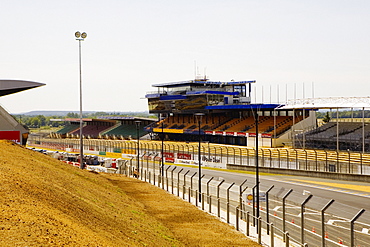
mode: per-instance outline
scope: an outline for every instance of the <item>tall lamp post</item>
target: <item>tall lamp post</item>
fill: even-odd
[[[78,30],[75,34],[76,40],[79,41],[79,64],[80,84],[80,128],[80,169],[84,169],[84,163],[83,144],[83,132],[82,127],[83,129],[82,110],[82,75],[81,56],[81,41],[85,41],[84,40],[87,36],[86,32],[84,32],[81,34]]]
[[[260,216],[259,203],[259,183],[260,183],[259,178],[259,167],[258,144],[259,146],[258,140],[259,136],[258,129],[258,113],[256,109],[255,117],[256,135],[256,140],[255,144],[256,152],[255,156],[256,174],[256,182],[255,180],[256,186],[256,204],[257,204],[256,208],[257,212],[256,216],[257,218]]]
[[[161,124],[162,131],[161,142],[161,172],[162,184],[164,180],[163,181],[164,173],[164,162],[163,157],[164,159],[163,155],[164,147],[164,119],[163,117]]]
[[[201,193],[202,188],[201,181],[202,176],[201,173],[201,122],[202,118],[204,115],[204,113],[194,113],[195,116],[198,121],[199,132],[198,133],[199,142],[198,149],[198,166],[199,164],[198,172],[199,178],[198,180],[199,202],[201,202],[201,198],[202,192]]]
[[[135,121],[137,133],[137,169],[140,174],[139,154],[140,150],[139,141],[139,129],[141,121]]]

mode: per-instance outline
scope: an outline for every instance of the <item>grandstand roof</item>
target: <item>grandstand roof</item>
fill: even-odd
[[[315,98],[301,99],[289,100],[288,103],[278,108],[279,109],[324,109],[347,108],[370,108],[370,97],[329,97],[327,98]]]
[[[102,119],[96,119],[86,118],[81,119],[84,121],[82,122],[112,122],[112,120]],[[74,122],[78,122],[81,120],[78,118],[65,118],[65,121]]]
[[[100,116],[102,117],[98,117],[98,119],[115,120],[144,120],[153,121],[157,121],[157,119],[150,118],[138,117],[121,116]]]
[[[43,83],[29,81],[19,80],[0,80],[0,97],[3,96],[15,93],[26,90],[41,86],[46,85]]]
[[[251,81],[233,81],[227,82],[213,81],[203,80],[191,80],[175,82],[171,82],[158,84],[154,84],[151,86],[156,87],[176,87],[183,86],[200,84],[215,85],[239,85],[251,83],[255,83],[256,82],[255,80]]]
[[[205,109],[210,110],[230,110],[235,109],[252,110],[271,109],[274,109],[281,105],[277,104],[248,104],[246,105],[238,104],[236,105],[220,105],[210,106],[206,106]]]

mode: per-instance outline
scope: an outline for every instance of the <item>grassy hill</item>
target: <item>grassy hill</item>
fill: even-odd
[[[40,153],[29,150],[7,141],[0,141],[0,246],[258,246],[226,224],[222,223],[215,218],[197,209],[193,206],[149,184],[142,181],[117,175],[105,174],[97,174],[71,166]]]

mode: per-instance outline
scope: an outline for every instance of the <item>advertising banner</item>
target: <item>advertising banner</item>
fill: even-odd
[[[177,155],[177,159],[191,160],[191,154],[182,153],[178,153]]]
[[[174,153],[168,152],[163,152],[163,157],[168,158],[174,158]]]
[[[165,160],[165,162],[174,163],[175,161],[175,159],[174,158],[170,158],[166,157]]]
[[[19,144],[21,143],[20,131],[0,131],[0,139],[3,140],[9,140]]]

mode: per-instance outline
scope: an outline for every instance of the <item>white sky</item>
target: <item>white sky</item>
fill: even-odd
[[[311,97],[314,90],[314,97],[345,96],[370,96],[370,0],[314,0],[308,1],[286,0],[145,0],[85,0],[42,1],[38,0],[0,0],[0,78],[27,80],[46,83],[44,87],[37,88],[0,98],[0,104],[13,114],[35,110],[79,110],[79,89],[78,44],[74,37],[75,31],[87,32],[88,36],[82,43],[83,77],[83,109],[91,111],[147,111],[147,102],[144,98],[146,92],[155,90],[151,84],[193,79],[195,74],[195,60],[201,75],[206,70],[207,77],[214,81],[245,80],[256,80],[257,102],[263,100],[269,104],[271,87],[272,101],[276,101],[279,88],[279,101],[294,97],[294,88],[296,88],[296,98]]]

